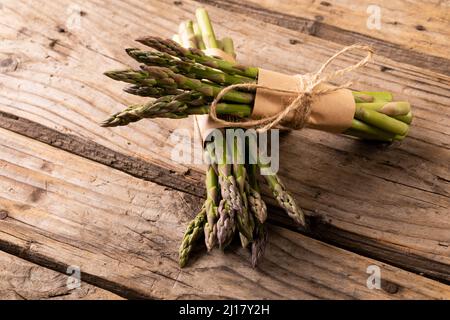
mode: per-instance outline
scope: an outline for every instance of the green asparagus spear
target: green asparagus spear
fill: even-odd
[[[111,127],[124,126],[146,118],[164,118],[179,119],[188,117],[190,115],[208,114],[210,106],[209,105],[197,106],[193,106],[189,102],[177,101],[175,96],[164,96],[155,101],[140,105],[133,105],[120,112],[113,115],[100,124],[104,127]],[[221,115],[227,115],[240,118],[247,118],[251,113],[251,108],[245,105],[237,104],[219,103],[217,106],[217,113]]]
[[[249,204],[249,208],[252,213],[261,224],[265,223],[267,216],[267,207],[260,193],[259,185],[256,176],[257,169],[257,165],[253,164],[248,164],[248,171],[247,180],[245,186]]]
[[[306,229],[306,223],[305,216],[303,212],[300,207],[298,207],[292,195],[288,192],[286,188],[277,174],[273,173],[263,175],[269,186],[274,196],[278,203],[294,221]],[[261,170],[262,169],[270,170],[270,166],[259,161],[258,160],[258,164]]]
[[[256,268],[258,263],[259,263],[264,254],[268,240],[268,233],[265,225],[258,222],[256,227],[255,230],[255,239],[253,243],[252,244],[252,253],[251,260],[253,268]]]
[[[191,20],[187,20],[189,21],[182,22],[179,27],[179,33],[181,42],[184,47],[192,48],[196,47],[196,39],[193,28],[193,23]]]
[[[178,95],[183,93],[184,91],[183,90],[166,88],[153,87],[149,86],[143,86],[136,85],[125,88],[124,91],[130,94],[145,97],[160,98],[164,96],[171,95]]]
[[[217,42],[212,24],[211,24],[207,10],[203,8],[197,8],[196,13],[197,23],[201,33],[203,41],[207,49],[208,48],[218,48]]]
[[[386,115],[373,110],[368,109],[359,107],[357,103],[355,115],[355,118],[368,124],[391,133],[401,135],[405,135],[409,129],[408,125],[400,121]]]
[[[364,103],[357,103],[356,105],[361,108],[366,109],[372,110],[390,116],[402,116],[406,115],[411,112],[411,107],[409,103],[401,101],[399,102],[386,102]]]
[[[223,51],[229,54],[234,57],[236,56],[235,50],[234,47],[234,43],[232,39],[227,37],[222,39],[223,49]]]
[[[245,144],[239,143],[238,139],[234,139],[233,147],[234,149],[233,172],[238,188],[242,201],[242,210],[237,211],[237,226],[241,234],[249,240],[247,241],[253,241],[253,235],[254,223],[253,218],[249,209],[249,205],[245,186],[247,179],[247,173],[245,165],[245,154],[242,149],[246,150],[245,149]],[[244,248],[246,242],[242,242]]]
[[[194,245],[201,237],[204,232],[204,227],[207,220],[206,217],[206,209],[204,205],[193,221],[189,224],[185,233],[179,249],[179,264],[181,268],[185,267],[188,261],[189,257]]]
[[[222,146],[222,157],[217,164],[218,174],[222,200],[219,205],[219,219],[217,224],[218,228],[218,236],[219,246],[223,249],[232,241],[235,231],[236,212],[242,212],[243,208],[242,198],[241,198],[237,184],[232,172],[232,166],[227,159],[228,148],[224,140],[218,139],[215,143],[216,147]]]
[[[218,231],[217,224],[219,215],[218,210],[219,188],[217,175],[212,165],[208,167],[206,179],[207,198],[205,206],[207,221],[204,228],[205,236],[205,243],[208,251],[211,251],[217,242]]]
[[[173,80],[177,84],[179,89],[194,90],[200,92],[205,95],[211,97],[216,97],[223,89],[223,87],[195,79],[192,79],[183,75],[174,73],[174,72],[167,68],[159,67],[144,67],[144,70],[148,72],[158,81],[159,79],[163,80],[168,79]],[[249,104],[253,103],[255,94],[233,90],[224,95],[223,100],[234,102],[238,103]]]
[[[161,52],[184,59],[192,60],[198,63],[217,69],[221,70],[229,74],[235,74],[254,79],[257,79],[259,68],[244,66],[236,63],[230,62],[217,58],[206,56],[202,51],[192,48],[187,49],[180,46],[175,42],[169,39],[164,39],[157,37],[144,37],[136,40],[145,45],[153,48]]]
[[[195,48],[202,50],[206,49],[206,47],[203,41],[203,40],[202,36],[201,31],[197,23],[195,22],[194,21],[193,27],[195,36],[196,36],[197,43],[197,47]]]
[[[158,52],[146,52],[138,49],[131,48],[126,50],[129,55],[136,60],[149,66],[155,66],[166,67],[176,73],[181,74],[198,79],[206,79],[219,84],[228,85],[255,82],[255,80],[249,78],[227,74],[219,70],[199,64],[189,60],[179,60],[167,54]]]

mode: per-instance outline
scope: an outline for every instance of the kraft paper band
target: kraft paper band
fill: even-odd
[[[351,91],[347,89],[338,89],[336,91],[313,97],[311,112],[307,122],[307,127],[335,133],[341,133],[351,127],[355,112],[356,107],[353,95]],[[288,91],[292,91],[292,93],[287,93],[272,91],[265,89],[257,89],[255,101],[252,116],[253,119],[259,119],[275,115],[284,109],[295,99],[298,94],[298,86],[299,78],[268,70],[259,69],[258,84],[273,89]],[[319,88],[325,88],[334,87],[328,84],[320,84]],[[287,124],[293,115],[292,115],[286,118]]]
[[[196,125],[203,142],[204,143],[209,135],[216,129],[224,128],[222,127],[224,126],[211,119],[209,115],[195,115],[195,121]],[[230,62],[236,62],[235,58],[227,53],[219,49],[215,48],[211,48],[202,51],[209,56],[217,57]]]

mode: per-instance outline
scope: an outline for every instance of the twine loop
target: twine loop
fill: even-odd
[[[312,104],[314,97],[333,92],[351,86],[350,82],[344,84],[336,87],[326,88],[320,88],[320,84],[329,82],[330,80],[341,77],[346,74],[364,66],[372,60],[373,52],[372,47],[365,45],[355,44],[344,48],[332,56],[321,66],[317,72],[293,76],[298,79],[296,97],[289,105],[278,113],[264,118],[245,121],[234,122],[228,121],[218,118],[217,113],[217,105],[224,96],[229,92],[236,89],[263,89],[267,91],[292,94],[292,91],[276,89],[255,83],[236,84],[225,87],[217,96],[214,100],[211,105],[209,114],[212,119],[225,127],[258,128],[258,131],[263,132],[276,127],[287,127],[293,129],[301,129],[306,125],[311,113]],[[337,70],[331,73],[325,74],[326,68],[338,57],[349,51],[355,50],[362,50],[367,52],[366,56],[358,62],[353,65]],[[287,120],[289,115],[289,122]]]

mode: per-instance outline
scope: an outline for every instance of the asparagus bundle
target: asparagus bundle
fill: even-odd
[[[127,49],[127,53],[133,58],[142,63],[141,70],[123,70],[107,72],[106,75],[113,79],[133,84],[133,87],[125,89],[129,93],[157,98],[161,98],[143,105],[136,105],[112,116],[103,123],[104,126],[114,126],[123,125],[145,118],[163,117],[172,118],[186,117],[195,114],[205,114],[209,113],[211,102],[226,86],[245,83],[255,83],[258,78],[258,69],[208,56],[196,48],[185,48],[171,40],[154,37],[144,37],[138,41],[153,48],[158,51],[144,51],[137,49]],[[350,128],[343,134],[365,139],[389,142],[404,139],[408,132],[409,126],[413,119],[410,104],[404,101],[393,101],[392,95],[388,92],[365,92],[353,91],[356,106],[354,117]],[[255,92],[240,89],[230,91],[224,95],[221,102],[217,107],[217,113],[222,116],[231,115],[247,119],[251,114],[254,106]],[[190,46],[197,45],[196,37],[189,37],[183,42]],[[227,44],[227,50],[233,50],[232,42],[229,38],[222,42]],[[191,98],[196,102],[188,101],[183,93],[188,93],[200,99]],[[210,45],[217,47],[217,41],[207,40]],[[185,38],[181,34],[180,39]]]
[[[135,48],[125,49],[129,56],[142,64],[139,70],[123,70],[106,72],[107,77],[131,84],[125,91],[130,94],[153,98],[147,103],[131,106],[105,120],[101,125],[107,127],[123,126],[147,118],[168,118],[177,119],[195,115],[208,114],[214,99],[229,85],[256,83],[260,72],[258,68],[246,66],[207,54],[201,50],[220,49],[231,57],[235,57],[234,46],[231,38],[217,40],[206,10],[198,9],[196,13],[197,23],[189,21],[180,24],[179,33],[171,40],[154,37],[141,38],[137,41],[154,49],[154,51],[145,51]],[[204,235],[207,251],[217,246],[224,250],[238,234],[242,246],[251,248],[251,262],[254,267],[262,257],[267,241],[267,229],[265,225],[267,217],[267,207],[261,196],[258,179],[258,170],[267,169],[268,166],[258,161],[253,165],[246,160],[239,163],[238,159],[250,147],[245,140],[243,145],[235,140],[230,144],[218,140],[205,144],[205,154],[210,164],[206,173],[206,184],[207,196],[204,204],[194,220],[189,224],[180,247],[180,266],[184,268],[195,243]],[[408,102],[395,102],[390,92],[377,92],[356,91],[352,92],[356,107],[351,126],[344,134],[364,139],[390,142],[403,139],[407,134],[412,118],[411,108]],[[254,89],[240,88],[225,93],[216,107],[217,114],[228,119],[246,119],[251,117],[254,107],[256,93]],[[300,225],[306,227],[305,216],[276,173],[263,175],[276,200],[292,219]],[[233,162],[227,164],[226,153],[234,155]],[[223,147],[222,157],[218,158],[215,149]]]
[[[132,94],[156,99],[141,105],[133,105],[121,112],[114,115],[104,122],[103,126],[123,126],[141,119],[163,117],[176,119],[194,115],[207,114],[212,100],[218,95],[225,85],[252,82],[255,75],[248,72],[237,74],[233,72],[225,73],[218,69],[216,65],[208,62],[209,57],[203,54],[199,49],[219,48],[231,56],[235,56],[233,41],[228,37],[219,42],[215,37],[214,32],[206,11],[200,8],[197,12],[198,23],[184,22],[179,26],[179,34],[173,37],[189,49],[205,58],[202,64],[178,57],[173,54],[176,50],[186,50],[180,45],[169,42],[173,51],[146,52],[136,49],[126,49],[129,55],[144,65],[138,70],[113,71],[105,73],[111,78],[133,84],[124,90]],[[205,155],[209,164],[206,174],[205,184],[207,192],[206,200],[193,221],[188,225],[179,250],[179,261],[181,268],[186,265],[196,242],[203,236],[208,252],[216,246],[224,250],[238,235],[243,247],[251,251],[251,263],[255,267],[263,256],[268,237],[266,225],[267,215],[267,207],[261,195],[258,178],[258,169],[267,169],[267,165],[259,163],[250,164],[245,155],[251,141],[234,139],[230,142],[223,139],[218,139],[205,145]],[[223,103],[218,104],[217,108],[222,115],[237,118],[245,118],[251,116],[254,94],[249,92],[235,91],[227,94]],[[302,211],[296,204],[277,175],[265,176],[269,186],[280,205],[300,225],[305,226],[305,219]],[[226,68],[226,62],[222,60],[219,64]],[[233,159],[227,162],[231,154]],[[223,150],[219,156],[218,149]]]
[[[250,247],[251,255],[251,262],[254,268],[263,256],[268,237],[265,224],[267,217],[267,207],[261,196],[257,177],[258,165],[246,163],[245,151],[250,148],[247,144],[247,140],[241,141],[234,138],[232,142],[218,139],[205,145],[205,154],[210,164],[206,176],[207,199],[200,214],[191,223],[187,229],[180,248],[180,266],[184,267],[194,242],[199,238],[195,236],[201,227],[199,223],[206,214],[207,222],[203,224],[206,246],[209,251],[216,245],[223,249],[229,245],[237,233],[244,248]],[[191,47],[202,48],[211,48],[217,46],[218,41],[216,40],[206,12],[202,10],[198,10],[199,25],[184,21],[180,26],[178,39]],[[204,73],[205,68],[183,64],[179,62],[170,62],[172,66],[171,71],[176,72],[182,69],[187,74],[193,70],[199,71],[197,79],[207,79],[218,82],[227,83],[241,83],[248,80],[235,76],[218,78],[223,76],[212,68],[210,73]],[[250,115],[251,108],[242,104],[232,104],[228,103],[218,107],[222,113],[236,117],[246,117]],[[280,199],[293,199],[281,185],[281,181],[275,174],[271,178],[278,182],[272,185],[274,189],[281,190]],[[203,94],[204,102],[211,102],[211,96],[207,90],[216,90],[209,87],[199,88],[204,85],[200,83],[194,83]],[[222,41],[225,51],[234,57],[234,45],[229,37]],[[178,116],[186,116],[190,111],[185,110],[196,108],[191,104],[197,100],[193,97],[185,102],[189,107],[180,112]],[[249,95],[239,93],[228,95],[232,101],[248,99]],[[297,217],[298,221],[304,222],[303,212],[295,205]],[[119,117],[114,118],[126,122],[133,119],[127,116]],[[149,61],[149,55],[139,58],[140,62]],[[171,96],[172,101],[180,101],[180,97]],[[227,155],[232,155],[232,163],[228,163]],[[216,150],[221,147],[222,153],[218,156]],[[203,107],[207,114],[208,108],[206,104]],[[160,98],[156,101],[161,102],[165,98]],[[191,34],[197,34],[194,39]]]

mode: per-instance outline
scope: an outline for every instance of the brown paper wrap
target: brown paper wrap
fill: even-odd
[[[307,127],[335,133],[341,133],[351,127],[354,116],[356,105],[351,91],[347,89],[341,89],[322,95],[314,96],[310,116],[307,122]],[[297,97],[299,89],[299,78],[268,70],[259,69],[258,84],[273,89],[286,91],[290,91],[293,93],[288,93],[272,91],[265,89],[257,89],[252,118],[257,119],[263,118],[277,114],[285,108]],[[320,84],[317,89],[329,88],[333,86],[326,84]],[[284,120],[288,123],[292,118],[291,114]]]
[[[350,128],[354,117],[356,106],[352,92],[347,89],[338,89],[327,93],[319,95],[313,95],[310,115],[307,121],[307,127],[334,133],[341,133]],[[269,117],[277,114],[291,104],[301,91],[299,77],[280,73],[259,68],[258,85],[265,87],[257,89],[252,115],[252,119],[260,119]],[[224,125],[215,121],[208,115],[195,116],[198,129],[203,142],[214,129],[223,128]],[[228,61],[234,62],[236,60],[231,56],[219,49],[206,49],[205,54],[221,58]],[[334,86],[323,83],[316,86],[318,91],[329,88]],[[292,122],[294,114],[288,114],[281,124]],[[274,90],[281,90],[282,92]]]

